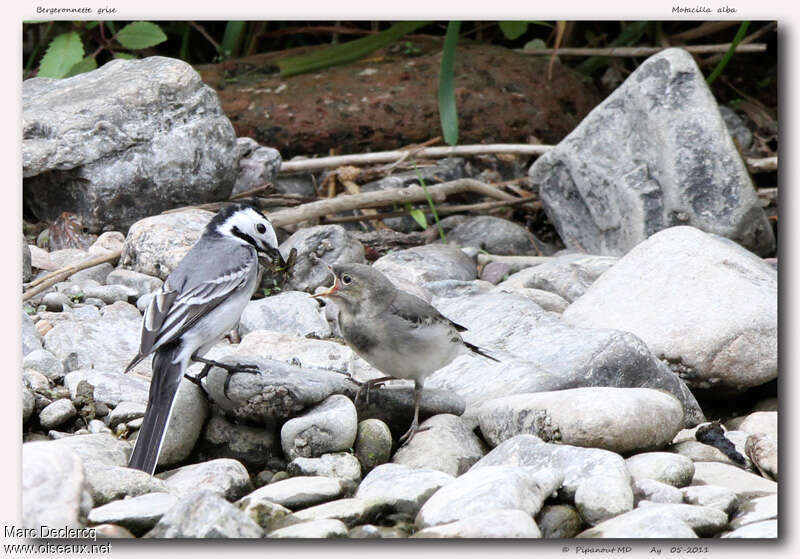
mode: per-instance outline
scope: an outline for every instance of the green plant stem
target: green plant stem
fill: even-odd
[[[421,186],[422,186],[427,202],[430,208],[441,239],[443,243],[447,243],[444,231],[441,225],[435,205],[435,204],[428,190],[424,180],[415,164],[414,168]]]
[[[732,57],[736,48],[745,36],[751,21],[743,21],[740,25],[734,38],[728,50],[711,73],[706,80],[707,84],[710,85],[723,71]]]
[[[458,141],[458,120],[454,87],[454,67],[455,53],[461,21],[450,22],[448,24],[443,48],[441,65],[439,77],[438,102],[441,125],[445,142],[450,145],[456,145]]]

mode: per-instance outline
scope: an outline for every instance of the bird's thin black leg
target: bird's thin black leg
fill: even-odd
[[[418,419],[419,417],[419,410],[422,392],[422,383],[418,381],[415,381],[415,398],[414,415],[412,423],[409,429],[399,440],[402,446],[408,444],[412,439],[416,433],[420,431]]]
[[[203,390],[207,398],[210,398],[210,395],[208,391],[201,381],[207,376],[212,366],[211,364],[205,364],[202,370],[195,376],[191,376],[187,373],[184,373],[184,377],[188,380],[195,384]]]
[[[192,360],[205,364],[204,368],[198,376],[198,378],[202,378],[208,374],[211,366],[216,366],[227,371],[228,375],[225,381],[223,389],[225,397],[229,399],[228,392],[230,382],[232,378],[233,374],[240,373],[257,374],[261,372],[256,365],[244,364],[231,364],[223,363],[195,356]]]

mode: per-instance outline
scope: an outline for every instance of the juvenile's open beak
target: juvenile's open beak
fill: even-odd
[[[334,294],[340,290],[341,286],[338,277],[335,277],[334,284],[327,291],[312,295],[312,298],[317,298],[330,296]]]

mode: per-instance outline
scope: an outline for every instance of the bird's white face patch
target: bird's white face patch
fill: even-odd
[[[218,232],[223,235],[236,239],[243,243],[252,244],[249,239],[253,240],[262,251],[268,248],[276,249],[278,245],[277,238],[273,228],[269,221],[257,212],[251,208],[244,208],[235,212],[222,223],[218,227]]]

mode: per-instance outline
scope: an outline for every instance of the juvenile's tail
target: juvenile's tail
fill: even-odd
[[[473,352],[491,360],[496,362],[500,362],[499,360],[485,352],[484,350],[477,346],[468,342],[464,341],[464,345]]]
[[[133,451],[129,460],[129,467],[153,474],[156,466],[174,401],[179,385],[184,373],[184,366],[182,362],[172,363],[180,348],[179,344],[171,344],[160,349],[155,353],[153,361],[153,374],[150,386],[148,403],[141,428],[139,430]]]

